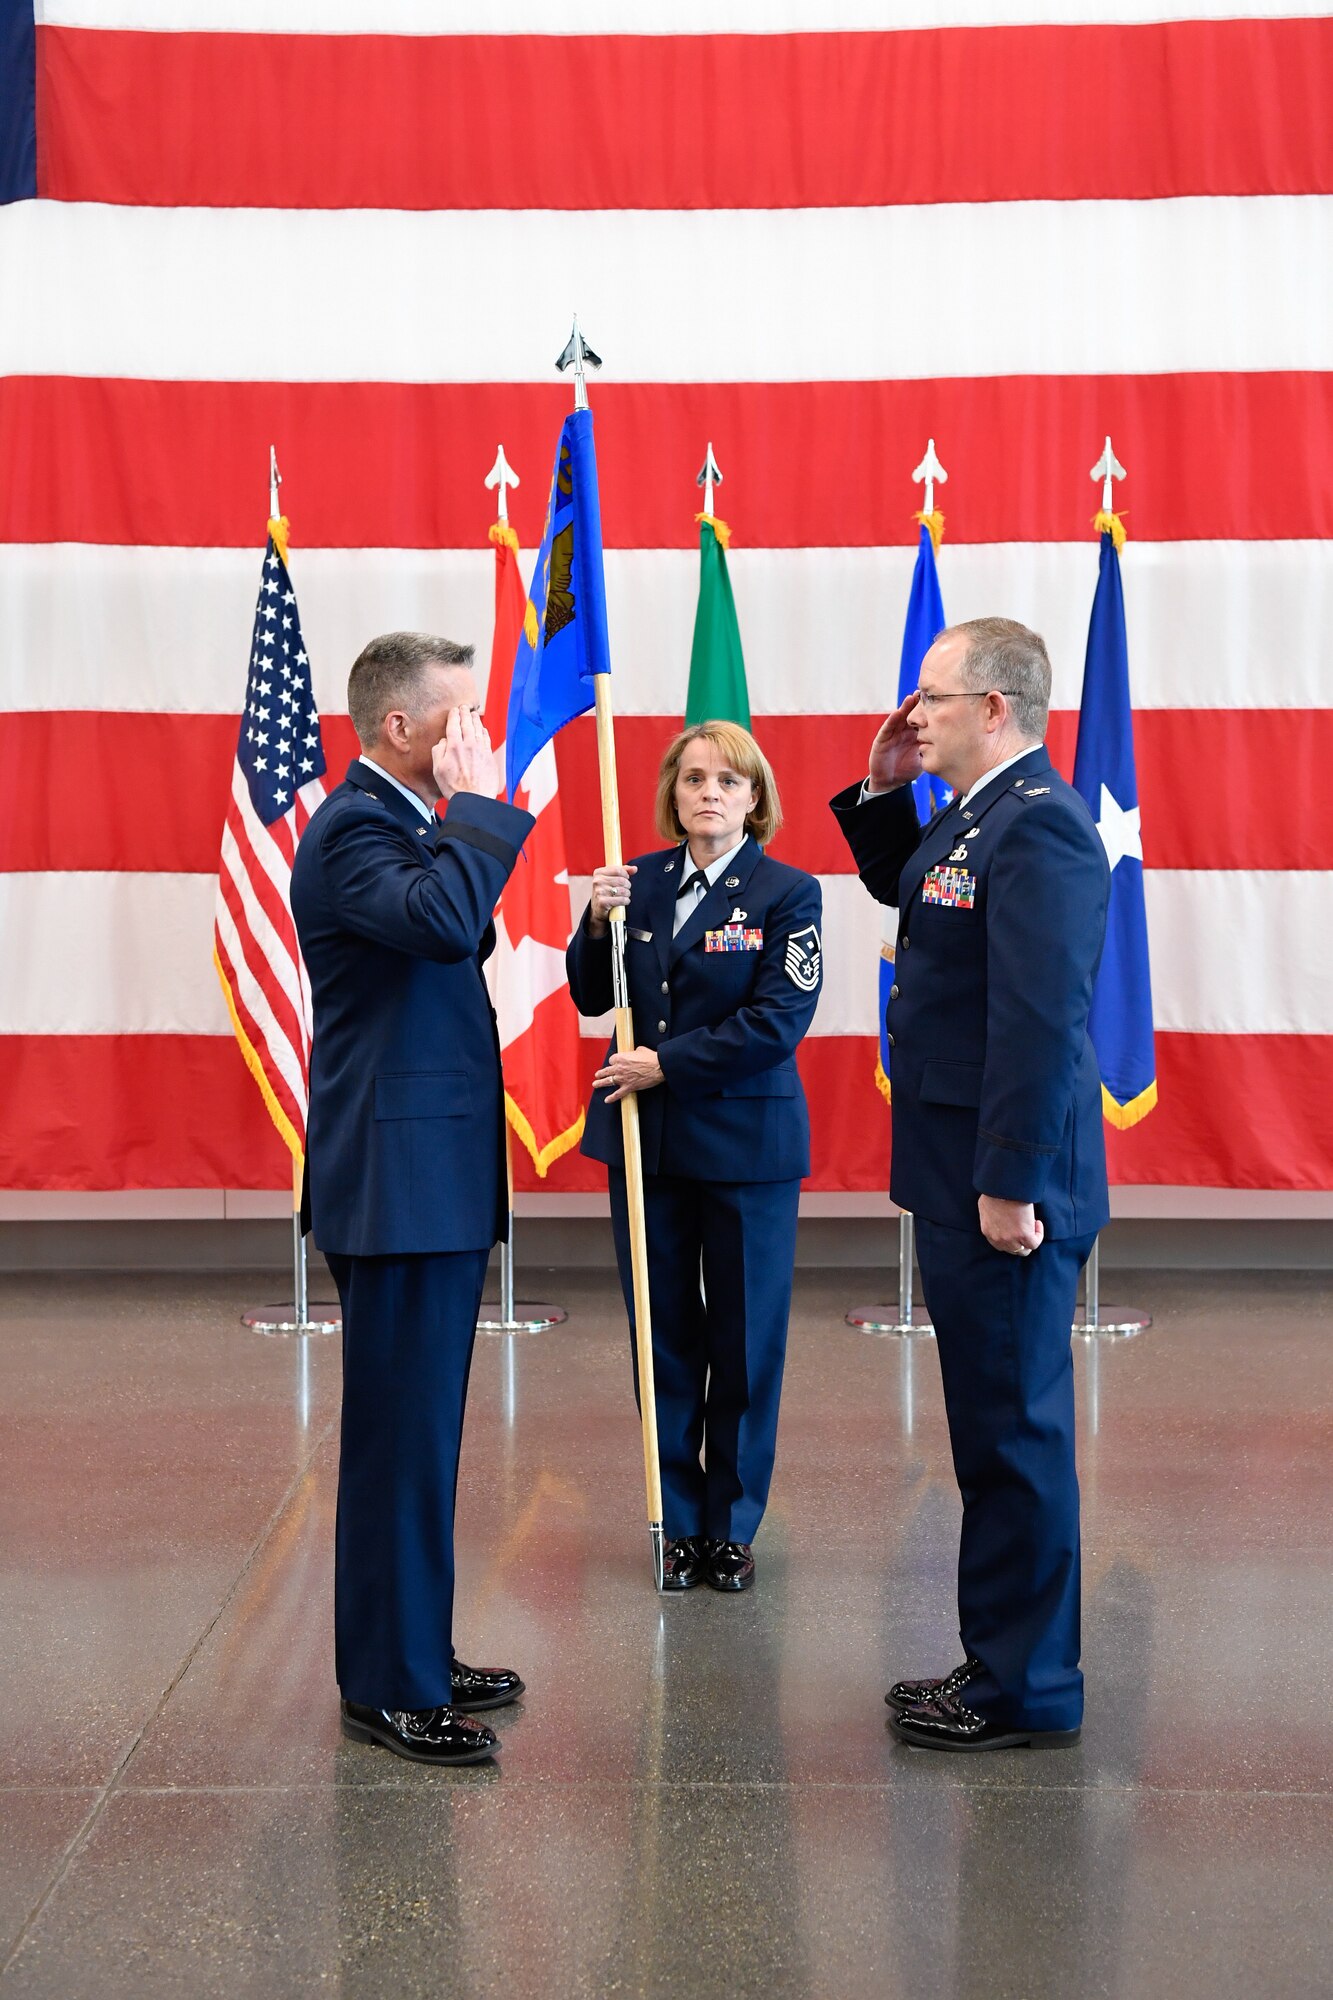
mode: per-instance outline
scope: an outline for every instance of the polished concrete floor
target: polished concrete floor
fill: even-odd
[[[842,1325],[843,1308],[874,1292],[861,1272],[800,1274],[774,1495],[749,1596],[658,1599],[651,1589],[639,1456],[618,1299],[602,1273],[558,1278],[570,1324],[546,1336],[478,1340],[460,1496],[459,1651],[472,1663],[518,1665],[531,1693],[496,1719],[505,1743],[499,1765],[440,1775],[340,1740],[329,1656],[339,1354],[328,1341],[266,1341],[237,1322],[255,1287],[233,1277],[0,1280],[0,1822],[0,1993],[17,1996],[382,1995],[967,1996],[967,2000],[1076,2000],[1081,1996],[1312,1996],[1333,1991],[1333,1345],[1328,1277],[1161,1274],[1113,1289],[1157,1314],[1142,1339],[1076,1351],[1085,1511],[1087,1725],[1078,1749],[945,1759],[894,1744],[880,1696],[892,1676],[953,1665],[952,1566],[958,1520],[933,1347],[871,1338]]]

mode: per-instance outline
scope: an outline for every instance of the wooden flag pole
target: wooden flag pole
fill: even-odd
[[[620,1101],[623,1134],[636,1334],[636,1345],[648,1516],[656,1589],[663,1590],[663,1509],[657,1426],[638,1095],[629,1091]],[[610,675],[594,676],[599,773],[606,866],[619,868],[623,861],[616,775],[615,748]],[[610,911],[616,1040],[619,1053],[631,1052],[636,1045],[625,965],[625,909],[617,906]]]

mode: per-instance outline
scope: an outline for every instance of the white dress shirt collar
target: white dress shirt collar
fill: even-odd
[[[358,760],[390,784],[405,797],[428,822],[434,822],[436,814],[422,799],[371,757],[361,753]]]
[[[961,808],[971,804],[982,790],[1021,759],[1029,755],[1033,750],[1042,747],[1038,744],[1030,744],[993,767],[979,778],[958,802]]]

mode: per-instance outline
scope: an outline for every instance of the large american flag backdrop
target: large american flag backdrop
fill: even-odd
[[[651,845],[652,774],[683,709],[697,576],[695,473],[711,438],[721,462],[755,727],[778,771],[789,818],[774,850],[824,878],[826,991],[801,1060],[814,1112],[816,1190],[883,1188],[891,1117],[873,1083],[880,924],[826,813],[892,698],[916,532],[911,471],[931,435],[949,472],[940,578],[952,619],[1002,609],[1044,631],[1056,666],[1052,750],[1068,772],[1097,557],[1091,467],[1108,432],[1124,465],[1125,567],[1161,1108],[1110,1145],[1118,1182],[1306,1190],[1333,1186],[1333,875],[1329,868],[1333,750],[1333,24],[1302,8],[1204,9],[1164,24],[1149,5],[1033,0],[678,0],[661,35],[605,0],[496,0],[488,9],[397,0],[44,0],[37,13],[3,0],[0,243],[0,912],[0,1183],[16,1189],[286,1188],[288,1158],[236,1048],[211,961],[213,903],[263,541],[269,445],[275,443],[331,784],[351,754],[344,676],[363,639],[390,626],[434,627],[490,651],[493,564],[485,477],[499,441],[524,477],[511,511],[525,549],[539,541],[545,470],[570,390],[551,371],[575,310],[608,366],[594,384],[627,850]],[[592,729],[583,719],[558,744],[576,901],[600,850]],[[590,1189],[599,1173],[571,1155],[544,1186]]]

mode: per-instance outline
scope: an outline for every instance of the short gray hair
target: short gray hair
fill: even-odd
[[[375,638],[364,647],[351,668],[348,685],[348,709],[359,740],[364,749],[377,742],[385,717],[396,708],[413,715],[420,701],[424,671],[433,664],[447,668],[465,668],[471,666],[475,649],[429,633],[398,631]]]
[[[1020,733],[1036,742],[1044,738],[1048,722],[1052,680],[1051,664],[1042,637],[1014,620],[993,616],[967,621],[949,628],[943,636],[965,636],[968,648],[958,667],[964,689],[974,692],[1002,691],[1007,694],[1014,723]]]

